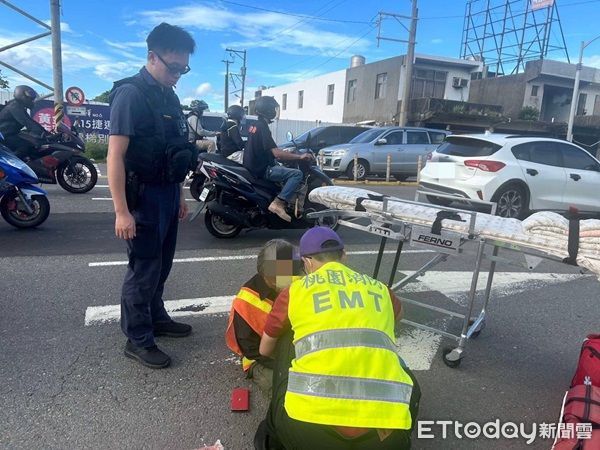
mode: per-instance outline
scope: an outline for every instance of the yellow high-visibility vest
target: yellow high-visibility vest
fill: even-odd
[[[286,411],[291,418],[305,422],[339,426],[371,428],[410,429],[412,423],[409,407],[413,384],[412,380],[404,370],[395,349],[394,336],[394,312],[388,289],[383,283],[352,270],[340,263],[332,262],[324,265],[317,271],[293,283],[290,288],[288,316],[293,330],[296,355],[290,370],[285,402]]]

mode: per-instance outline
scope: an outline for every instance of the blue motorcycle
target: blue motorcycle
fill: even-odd
[[[38,178],[31,168],[9,151],[7,147],[0,143],[0,212],[3,218],[10,224],[18,228],[29,228],[38,226],[46,220],[51,210],[46,191],[36,186],[39,182]],[[3,137],[0,133],[0,142]]]

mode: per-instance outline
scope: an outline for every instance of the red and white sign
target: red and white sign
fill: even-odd
[[[553,6],[554,2],[554,0],[531,0],[531,7],[533,11],[540,9]]]
[[[44,108],[37,111],[33,114],[33,120],[39,123],[46,131],[51,132],[55,130],[56,126],[54,111],[53,107],[47,107],[49,108]],[[70,118],[65,114],[63,118],[63,122],[69,127],[71,126],[72,122]]]
[[[80,106],[85,102],[85,97],[82,89],[77,87],[69,87],[66,91],[65,96],[67,103],[72,106]]]

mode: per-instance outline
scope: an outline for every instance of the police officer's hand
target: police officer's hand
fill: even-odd
[[[136,234],[136,225],[134,217],[127,211],[116,215],[115,226],[115,233],[117,237],[126,240],[135,238]]]
[[[178,217],[180,221],[186,219],[189,214],[189,208],[184,198],[183,197],[180,201],[180,205]]]

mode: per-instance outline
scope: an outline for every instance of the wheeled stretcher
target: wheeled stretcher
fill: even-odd
[[[479,212],[437,206],[416,201],[410,201],[384,195],[363,189],[338,186],[328,186],[313,190],[309,195],[311,202],[320,203],[329,209],[315,213],[311,213],[310,217],[336,219],[340,225],[370,233],[381,237],[373,277],[378,278],[388,239],[397,242],[388,285],[399,294],[407,284],[414,282],[426,272],[452,256],[470,256],[474,258],[473,273],[464,314],[403,297],[403,302],[450,317],[462,320],[461,333],[457,335],[420,323],[404,319],[403,323],[455,340],[459,345],[443,350],[443,362],[450,367],[457,367],[464,356],[468,339],[477,337],[485,325],[486,311],[490,298],[496,264],[500,262],[532,270],[544,259],[578,266],[581,272],[592,272],[600,277],[600,220],[568,220],[555,213],[537,213],[522,221]],[[433,257],[411,275],[396,282],[396,275],[403,247],[407,243],[414,246],[431,250]],[[486,285],[480,310],[475,311],[477,288],[484,258],[490,262]],[[524,261],[499,255],[501,249],[507,252],[524,254]]]

